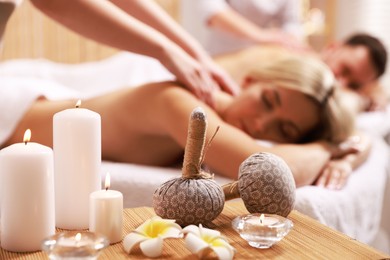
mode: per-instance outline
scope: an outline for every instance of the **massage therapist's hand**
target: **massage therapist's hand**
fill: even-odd
[[[316,186],[325,187],[329,189],[336,189],[338,190],[344,187],[350,175],[352,174],[353,170],[351,163],[347,160],[343,159],[336,159],[328,162],[320,174],[315,183]]]
[[[229,74],[218,65],[207,55],[203,55],[199,60],[200,60],[201,64],[206,68],[214,81],[218,84],[219,88],[228,93],[234,96],[238,94],[240,90],[240,88],[237,83],[233,80]]]
[[[193,93],[200,99],[208,104],[214,108],[213,92],[218,89],[218,85],[214,82],[208,73],[206,69],[203,68],[201,64],[181,49],[179,48],[171,48],[165,52],[165,57],[159,59],[162,64],[173,74],[175,75],[177,80],[181,83]]]
[[[179,48],[172,47],[164,48],[164,58],[160,58],[161,63],[173,74],[175,75],[178,81],[182,83],[200,99],[212,107],[214,107],[213,93],[215,90],[222,89],[231,94],[237,94],[239,88],[230,77],[230,76],[215,64],[211,59],[204,56],[200,57],[201,61],[197,60]]]

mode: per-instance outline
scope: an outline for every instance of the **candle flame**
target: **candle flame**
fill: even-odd
[[[105,180],[105,189],[108,190],[110,186],[110,176],[109,171],[106,175]]]
[[[77,102],[75,107],[78,108],[81,106],[81,102],[80,98]]]
[[[81,233],[78,233],[75,235],[75,239],[77,243],[80,242],[81,238]]]
[[[23,142],[26,144],[30,141],[31,137],[31,130],[29,129],[27,129],[24,134]]]
[[[265,216],[264,218],[264,214],[261,214],[260,219],[260,223],[262,226]]]

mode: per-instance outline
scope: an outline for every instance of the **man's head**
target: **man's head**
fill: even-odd
[[[376,38],[367,34],[361,34],[353,35],[340,44],[335,44],[327,49],[322,53],[322,59],[326,62],[342,85],[343,85],[353,90],[360,90],[363,86],[367,85],[380,77],[385,72],[387,60],[387,52],[383,43]]]

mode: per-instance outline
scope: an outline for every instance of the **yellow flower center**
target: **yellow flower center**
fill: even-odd
[[[159,235],[163,235],[170,226],[168,223],[160,221],[153,221],[153,222],[146,226],[144,231],[146,236],[150,237],[151,238],[155,238],[159,236]]]
[[[216,246],[214,247],[222,246],[224,245],[221,239],[220,238],[220,237],[204,235],[202,236],[202,240],[203,240],[211,246]]]

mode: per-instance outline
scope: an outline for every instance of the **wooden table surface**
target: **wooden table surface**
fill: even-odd
[[[339,232],[329,228],[295,210],[291,212],[288,218],[293,221],[294,227],[286,237],[279,242],[268,249],[257,249],[249,246],[231,227],[231,222],[236,216],[248,213],[245,208],[244,204],[239,200],[232,202],[227,202],[223,211],[213,222],[215,225],[214,229],[219,230],[236,250],[235,259],[347,259],[389,259],[390,256],[378,251],[371,247],[355,240]],[[124,236],[140,225],[147,219],[155,215],[153,208],[147,207],[140,208],[130,208],[124,210],[124,221],[123,234]],[[185,246],[183,239],[164,239],[163,254],[158,259],[198,259],[197,256],[191,254]],[[99,259],[147,259],[138,248],[130,256],[123,250],[122,241],[103,250]],[[0,254],[0,259],[48,259],[47,255],[42,251],[31,253],[15,253],[6,251],[1,249]]]

